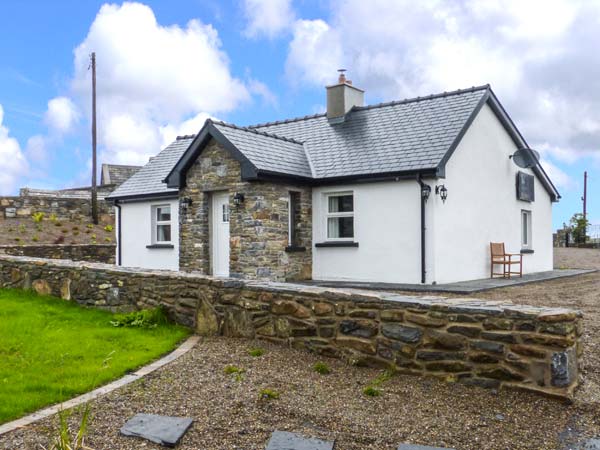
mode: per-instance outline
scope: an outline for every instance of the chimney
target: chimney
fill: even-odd
[[[338,83],[326,87],[327,91],[327,118],[331,124],[344,123],[346,115],[354,106],[364,106],[364,91],[353,86],[351,80],[347,80],[345,74],[346,69],[339,69]]]

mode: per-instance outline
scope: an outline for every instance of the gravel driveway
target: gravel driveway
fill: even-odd
[[[507,391],[498,392],[410,376],[396,376],[382,385],[383,394],[379,397],[366,397],[361,390],[380,374],[378,370],[346,366],[342,361],[321,358],[303,351],[279,347],[268,343],[222,338],[205,339],[193,350],[178,360],[140,381],[93,402],[88,445],[95,449],[153,449],[159,447],[138,439],[118,436],[118,429],[128,418],[139,412],[193,417],[196,421],[178,448],[183,449],[264,449],[271,432],[276,429],[293,431],[312,436],[337,440],[336,450],[395,449],[401,441],[462,449],[567,449],[569,441],[600,434],[600,272],[578,277],[479,293],[478,297],[511,299],[515,302],[581,308],[585,315],[585,381],[574,404],[569,405],[530,393]],[[0,449],[38,449],[49,444],[48,436],[58,419],[51,418],[28,428],[0,437]],[[557,249],[557,267],[600,267],[600,251],[589,250]],[[223,371],[230,363],[246,370],[241,381]],[[259,399],[259,390],[270,387],[281,394],[278,400]],[[330,375],[319,375],[311,369],[316,361],[325,361],[331,369]],[[247,350],[257,346],[264,348],[266,353],[260,357],[251,357]]]

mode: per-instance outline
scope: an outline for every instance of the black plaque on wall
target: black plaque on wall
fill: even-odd
[[[516,178],[516,187],[517,199],[522,201],[531,202],[535,201],[534,184],[534,176],[527,174],[523,172],[519,171]]]

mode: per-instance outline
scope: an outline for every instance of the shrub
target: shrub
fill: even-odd
[[[108,243],[112,242],[112,238],[108,237],[105,237],[104,241]]]
[[[76,230],[74,232],[73,230],[73,235],[76,236],[80,234],[80,232]]]
[[[149,328],[156,328],[158,325],[162,325],[168,323],[167,317],[163,308],[159,307],[158,308],[148,309],[133,312],[126,314],[118,314],[114,316],[114,320],[109,323],[116,327],[126,327]]]
[[[234,377],[235,381],[240,382],[243,380],[243,374],[245,373],[245,369],[237,367],[233,365],[229,365],[225,367],[224,371],[225,373],[230,375],[234,375]]]
[[[57,215],[54,213],[52,213],[49,217],[50,221],[52,222],[56,222],[57,220]]]
[[[36,223],[41,223],[45,216],[45,213],[43,212],[37,212],[32,214],[33,221]]]
[[[108,232],[112,232],[113,230],[113,226],[111,225],[106,225],[104,228],[105,231]]]
[[[320,362],[318,362],[313,365],[313,370],[318,373],[322,375],[325,375],[331,373],[330,369],[326,363]]]
[[[18,229],[19,233],[24,234],[26,232],[26,228],[25,224],[20,224],[18,227]]]
[[[53,222],[56,227],[62,227],[62,223],[59,221],[55,221]]]
[[[362,390],[364,395],[372,397],[376,397],[381,396],[381,390],[373,386],[368,386]]]
[[[245,371],[246,370],[233,365],[229,365],[224,368],[224,373],[229,374],[244,373]]]
[[[17,242],[20,242],[21,240],[21,238],[20,237],[16,237],[13,239]]]
[[[66,234],[70,231],[66,228],[62,228],[61,231],[63,234]]]
[[[10,227],[6,230],[10,233],[14,232],[14,228]]]
[[[79,231],[79,227],[77,226],[73,226],[72,229],[72,231]]]
[[[39,237],[36,235],[35,234],[32,238],[33,243],[34,242],[38,242],[39,241]]]
[[[392,367],[390,367],[382,372],[379,376],[374,379],[371,384],[363,389],[363,394],[368,396],[375,397],[381,396],[382,392],[379,388],[383,383],[388,381],[396,374],[396,370]]]
[[[93,229],[94,227],[94,225],[90,223],[91,224],[87,224],[86,227],[89,229]]]
[[[269,388],[264,388],[266,389],[262,389],[259,393],[259,398],[261,399],[268,400],[279,399],[280,395],[279,392]]]
[[[86,404],[76,436],[72,437],[69,429],[68,420],[73,410],[60,410],[58,414],[59,422],[58,436],[56,436],[50,450],[85,450],[90,448],[84,445],[85,437],[88,431],[88,423],[90,415],[90,408],[89,404]]]
[[[262,356],[265,352],[264,349],[260,348],[253,348],[248,351],[248,352],[250,356],[254,357],[258,357]]]

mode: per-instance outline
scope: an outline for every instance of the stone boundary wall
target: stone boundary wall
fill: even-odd
[[[61,220],[72,220],[82,218],[89,218],[91,221],[91,200],[88,198],[69,198],[37,196],[10,196],[8,197],[0,197],[0,220],[16,218],[30,219],[33,213],[43,212],[47,218],[53,213]],[[98,204],[98,213],[103,223],[114,223],[114,208],[108,201],[99,199]]]
[[[513,388],[529,390],[570,399],[578,383],[578,367],[581,354],[582,313],[573,310],[515,305],[509,302],[406,296],[388,293],[287,284],[214,278],[192,273],[161,271],[143,271],[100,264],[6,256],[0,256],[0,286],[33,289],[39,293],[55,295],[85,305],[114,310],[131,310],[163,305],[172,319],[179,323],[194,328],[201,335],[220,334],[228,336],[266,339],[332,357],[343,358],[353,364],[381,367],[393,367],[402,373],[433,376],[444,380],[491,388]]]
[[[40,258],[95,262],[109,264],[115,264],[116,256],[116,244],[97,244],[93,245],[81,244],[41,244],[39,245],[0,245],[0,254],[19,256],[26,256]]]

